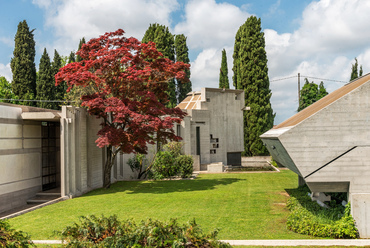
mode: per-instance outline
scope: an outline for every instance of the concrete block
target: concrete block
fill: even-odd
[[[224,170],[224,166],[222,162],[217,162],[219,163],[213,163],[208,165],[207,167],[207,171],[211,173],[222,173]]]
[[[18,124],[6,124],[0,123],[0,137],[3,138],[22,138],[22,125]]]
[[[356,226],[359,230],[360,238],[370,238],[370,224],[369,226],[370,220],[370,193],[363,193],[361,194],[350,194],[351,208],[352,215],[355,220]]]

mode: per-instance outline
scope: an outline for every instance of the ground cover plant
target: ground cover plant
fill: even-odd
[[[11,227],[9,223],[5,220],[0,220],[0,248],[6,247],[9,248],[24,248],[33,246],[33,244],[30,238],[30,236],[23,232],[22,231],[18,231]]]
[[[291,197],[288,201],[288,207],[291,212],[287,220],[287,228],[295,232],[319,237],[342,238],[358,238],[358,232],[354,220],[350,214],[350,203],[345,207],[334,201],[330,201],[328,209],[320,206],[314,201],[313,202],[308,194],[310,192],[307,186],[303,186],[293,190],[288,190]]]
[[[200,227],[194,220],[186,224],[179,224],[175,218],[166,223],[159,221],[149,219],[138,224],[130,220],[121,221],[116,218],[118,217],[114,215],[109,217],[102,216],[100,217],[93,216],[81,217],[79,222],[65,228],[60,234],[64,242],[66,247],[211,247],[216,247],[225,248],[232,247],[228,244],[217,240],[217,230],[207,234],[203,233]]]
[[[243,173],[221,174],[201,174],[194,180],[140,181],[129,181],[114,183],[110,189],[98,189],[79,197],[45,207],[9,220],[13,227],[27,232],[35,240],[52,239],[59,238],[53,234],[54,230],[61,230],[77,221],[80,216],[94,215],[100,217],[103,213],[105,216],[116,215],[120,220],[131,219],[136,222],[150,218],[154,220],[168,221],[172,218],[177,218],[178,222],[182,224],[194,219],[202,228],[204,232],[209,233],[216,228],[220,229],[218,238],[222,240],[239,239],[306,239],[311,237],[286,230],[286,219],[289,213],[285,205],[288,198],[285,189],[297,188],[297,175],[285,169],[280,173]]]

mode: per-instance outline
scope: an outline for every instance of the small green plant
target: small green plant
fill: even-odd
[[[133,172],[137,173],[137,179],[145,178],[149,170],[149,168],[144,165],[147,163],[147,160],[144,154],[135,154],[134,157],[130,158],[127,163],[130,167]]]
[[[17,230],[11,228],[8,222],[0,219],[0,248],[6,247],[9,248],[22,248],[27,247],[34,246],[29,235],[21,231],[15,231]]]
[[[350,204],[348,203],[346,207],[330,202],[330,209],[323,208],[313,201],[311,199],[308,195],[309,190],[307,186],[302,186],[293,192],[293,193],[287,204],[288,209],[292,212],[288,215],[287,224],[287,228],[292,231],[302,234],[306,234],[319,237],[342,238],[358,238],[358,230],[356,229],[354,220],[350,214]]]
[[[65,247],[219,247],[224,248],[232,246],[217,240],[217,230],[208,234],[204,234],[201,229],[194,220],[184,225],[180,225],[175,219],[171,219],[170,222],[166,223],[156,220],[151,220],[143,221],[138,225],[134,222],[130,220],[122,222],[118,221],[116,216],[104,217],[98,218],[94,216],[80,218],[80,223],[76,223],[72,226],[66,227],[63,231],[59,233],[64,241],[66,242]]]

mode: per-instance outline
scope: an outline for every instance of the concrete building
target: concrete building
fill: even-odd
[[[222,165],[241,165],[241,153],[244,149],[244,132],[243,128],[244,90],[220,89],[216,88],[202,88],[200,92],[192,92],[177,106],[188,113],[180,125],[176,127],[177,135],[183,138],[185,154],[191,154],[195,159],[195,170],[199,170],[201,164],[208,164],[219,163],[214,166],[216,170],[222,171]],[[207,168],[212,170],[213,164]]]
[[[52,196],[56,191],[59,197],[72,197],[81,195],[93,189],[103,187],[103,172],[104,150],[97,147],[95,143],[100,122],[93,116],[89,116],[85,109],[68,106],[63,106],[62,111],[58,111],[19,105],[0,103],[0,213],[23,206],[41,191],[45,199],[45,192],[54,189]],[[112,181],[129,179],[132,173],[126,164],[128,156],[119,155],[116,164],[112,170]]]
[[[277,162],[287,167],[303,178],[312,192],[316,194],[323,192],[347,192],[351,203],[351,211],[362,238],[370,238],[370,74],[367,74],[333,92],[262,135],[261,138],[272,156]]]

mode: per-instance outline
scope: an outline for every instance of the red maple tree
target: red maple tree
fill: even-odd
[[[79,62],[71,63],[62,68],[55,76],[57,85],[64,81],[68,83],[68,91],[75,86],[91,86],[95,89],[95,93],[82,96],[82,106],[87,107],[89,114],[94,115],[102,119],[102,128],[98,131],[99,138],[95,141],[99,147],[107,147],[107,155],[104,170],[103,186],[107,189],[110,185],[111,169],[114,163],[116,156],[119,152],[128,153],[147,153],[147,144],[162,143],[171,140],[177,140],[181,138],[176,136],[173,130],[174,123],[180,123],[186,114],[178,108],[166,108],[167,98],[167,86],[170,79],[175,78],[186,80],[185,69],[189,68],[188,64],[180,62],[175,63],[165,57],[155,48],[155,44],[151,42],[147,44],[142,43],[135,38],[125,38],[123,30],[120,29],[114,32],[106,33],[98,38],[92,39],[81,48],[77,53],[83,60]]]

